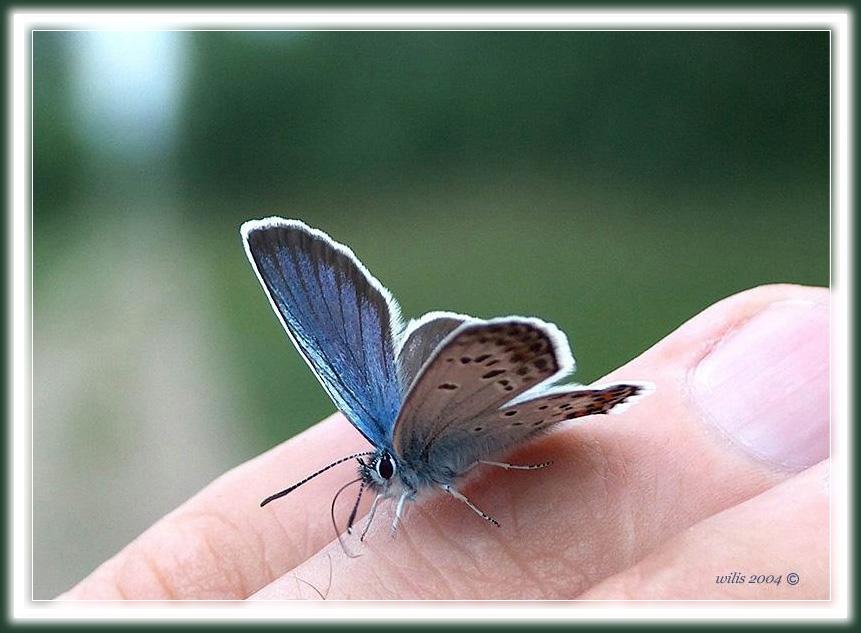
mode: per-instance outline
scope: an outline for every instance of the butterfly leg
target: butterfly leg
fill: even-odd
[[[374,518],[379,502],[383,495],[381,494],[377,494],[372,504],[365,527],[360,537],[360,541],[364,541],[366,535]]]
[[[450,485],[447,484],[439,486],[453,497],[463,502],[481,517],[500,528],[499,522],[479,509],[464,495]]]
[[[476,465],[479,463],[503,468],[507,470],[513,469],[516,470],[535,470],[544,468],[552,464],[552,461],[548,461],[537,464],[529,465],[518,465],[491,461],[479,460]]]
[[[351,535],[352,533],[352,529],[363,493],[366,487],[364,481],[360,484],[360,488],[358,494],[347,523],[347,533]]]
[[[405,491],[400,497],[397,504],[396,509],[395,516],[391,528],[391,536],[394,537],[403,512],[404,505],[409,492]]]

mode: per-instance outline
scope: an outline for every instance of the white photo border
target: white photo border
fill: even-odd
[[[439,9],[355,8],[225,11],[183,8],[174,10],[18,8],[7,9],[8,108],[7,125],[8,232],[9,344],[11,363],[8,367],[9,490],[11,527],[7,545],[11,566],[7,593],[10,621],[59,621],[196,620],[239,621],[325,620],[334,621],[404,620],[557,621],[612,619],[667,620],[671,619],[746,620],[844,620],[851,617],[849,562],[852,558],[849,505],[850,402],[852,331],[852,272],[849,259],[853,229],[852,65],[853,15],[846,7],[773,9],[617,9],[609,10],[545,8],[535,10],[491,8]],[[291,602],[288,610],[283,603],[203,602],[96,602],[38,601],[32,599],[32,223],[32,31],[37,30],[384,30],[827,30],[831,32],[831,286],[832,294],[831,327],[831,599],[823,601],[521,602]]]

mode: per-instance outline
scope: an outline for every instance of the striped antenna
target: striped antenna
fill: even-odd
[[[263,500],[259,505],[262,507],[275,500],[285,496],[297,488],[324,472],[337,465],[349,460],[364,456],[374,455],[376,453],[372,451],[370,452],[362,452],[350,455],[337,460],[326,466],[286,489],[272,495]]]

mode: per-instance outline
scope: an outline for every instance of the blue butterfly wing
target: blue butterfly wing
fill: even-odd
[[[395,358],[401,329],[399,307],[391,295],[361,264],[350,249],[334,241],[324,233],[295,220],[268,218],[244,223],[241,230],[246,252],[284,328],[335,404],[358,430],[376,447],[390,447],[392,428],[401,404],[402,391]]]

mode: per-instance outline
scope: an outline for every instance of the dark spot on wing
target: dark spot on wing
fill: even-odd
[[[505,373],[508,370],[502,369],[495,369],[497,370],[492,370],[488,372],[482,376],[482,379],[489,379]]]
[[[443,383],[438,386],[438,389],[443,390],[454,390],[459,388],[459,386],[455,384],[451,383]]]
[[[509,410],[511,411],[507,411],[503,414],[508,417],[509,417],[513,416],[517,414],[517,410]]]

